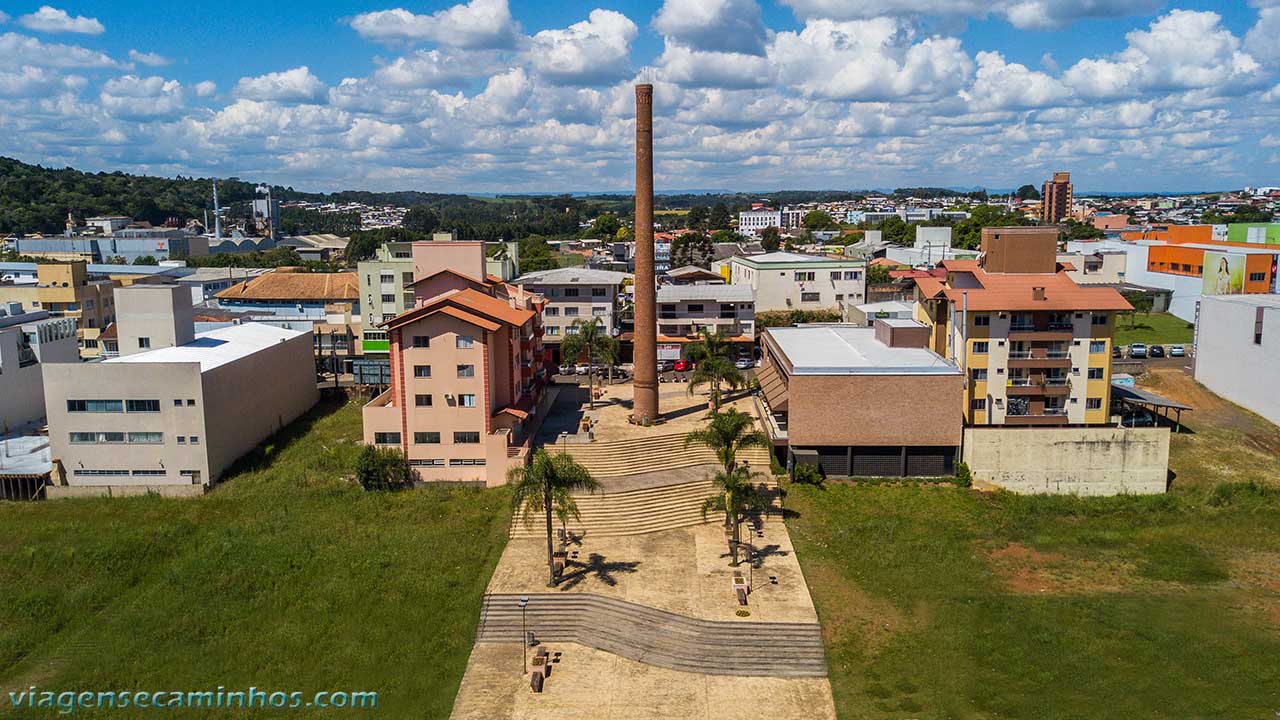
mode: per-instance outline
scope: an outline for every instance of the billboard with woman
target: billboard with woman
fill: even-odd
[[[1238,294],[1244,293],[1244,283],[1246,256],[1241,254],[1228,254],[1220,252],[1208,251],[1204,253],[1204,267],[1202,295],[1213,295]]]

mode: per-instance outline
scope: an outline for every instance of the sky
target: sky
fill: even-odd
[[[655,84],[655,183],[659,190],[853,189],[928,186],[1005,188],[1044,181],[1053,171],[1069,170],[1078,191],[1195,191],[1280,183],[1280,0],[604,0],[482,0],[382,4],[352,0],[302,0],[158,3],[135,0],[91,0],[56,5],[0,3],[0,154],[48,166],[164,175],[233,176],[314,191],[353,189],[443,192],[609,192],[633,188],[634,83]]]

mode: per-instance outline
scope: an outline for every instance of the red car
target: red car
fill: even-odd
[[[695,364],[690,361],[685,359],[677,360],[674,365],[673,370],[677,372],[685,372],[693,370]]]

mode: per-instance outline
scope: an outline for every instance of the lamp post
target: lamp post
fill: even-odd
[[[522,675],[527,673],[527,650],[528,644],[527,640],[526,619],[526,608],[530,598],[526,595],[519,598],[518,605],[521,610],[522,622],[522,633],[521,637],[522,653]]]

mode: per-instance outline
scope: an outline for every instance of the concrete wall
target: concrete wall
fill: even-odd
[[[1201,299],[1195,358],[1195,379],[1219,395],[1259,414],[1280,426],[1280,307],[1263,307],[1263,329],[1261,345],[1254,342],[1259,305],[1228,297],[1205,297]]]
[[[187,344],[194,339],[194,318],[190,290],[180,285],[137,284],[115,290],[119,350],[121,357],[152,349],[157,349]],[[140,342],[144,338],[147,346],[142,348]]]
[[[0,330],[0,433],[38,423],[46,416],[43,389],[43,367],[50,363],[78,363],[80,359],[73,324],[70,320],[47,320],[25,325],[17,325]],[[38,340],[31,347],[39,361],[24,367],[20,366],[20,346],[24,333],[35,330]],[[42,326],[54,326],[38,330]]]
[[[1170,431],[1166,428],[1119,428],[1107,427],[1085,428],[972,428],[965,429],[962,459],[969,466],[975,480],[984,481],[1018,493],[1099,495],[1164,493],[1167,485]]]

